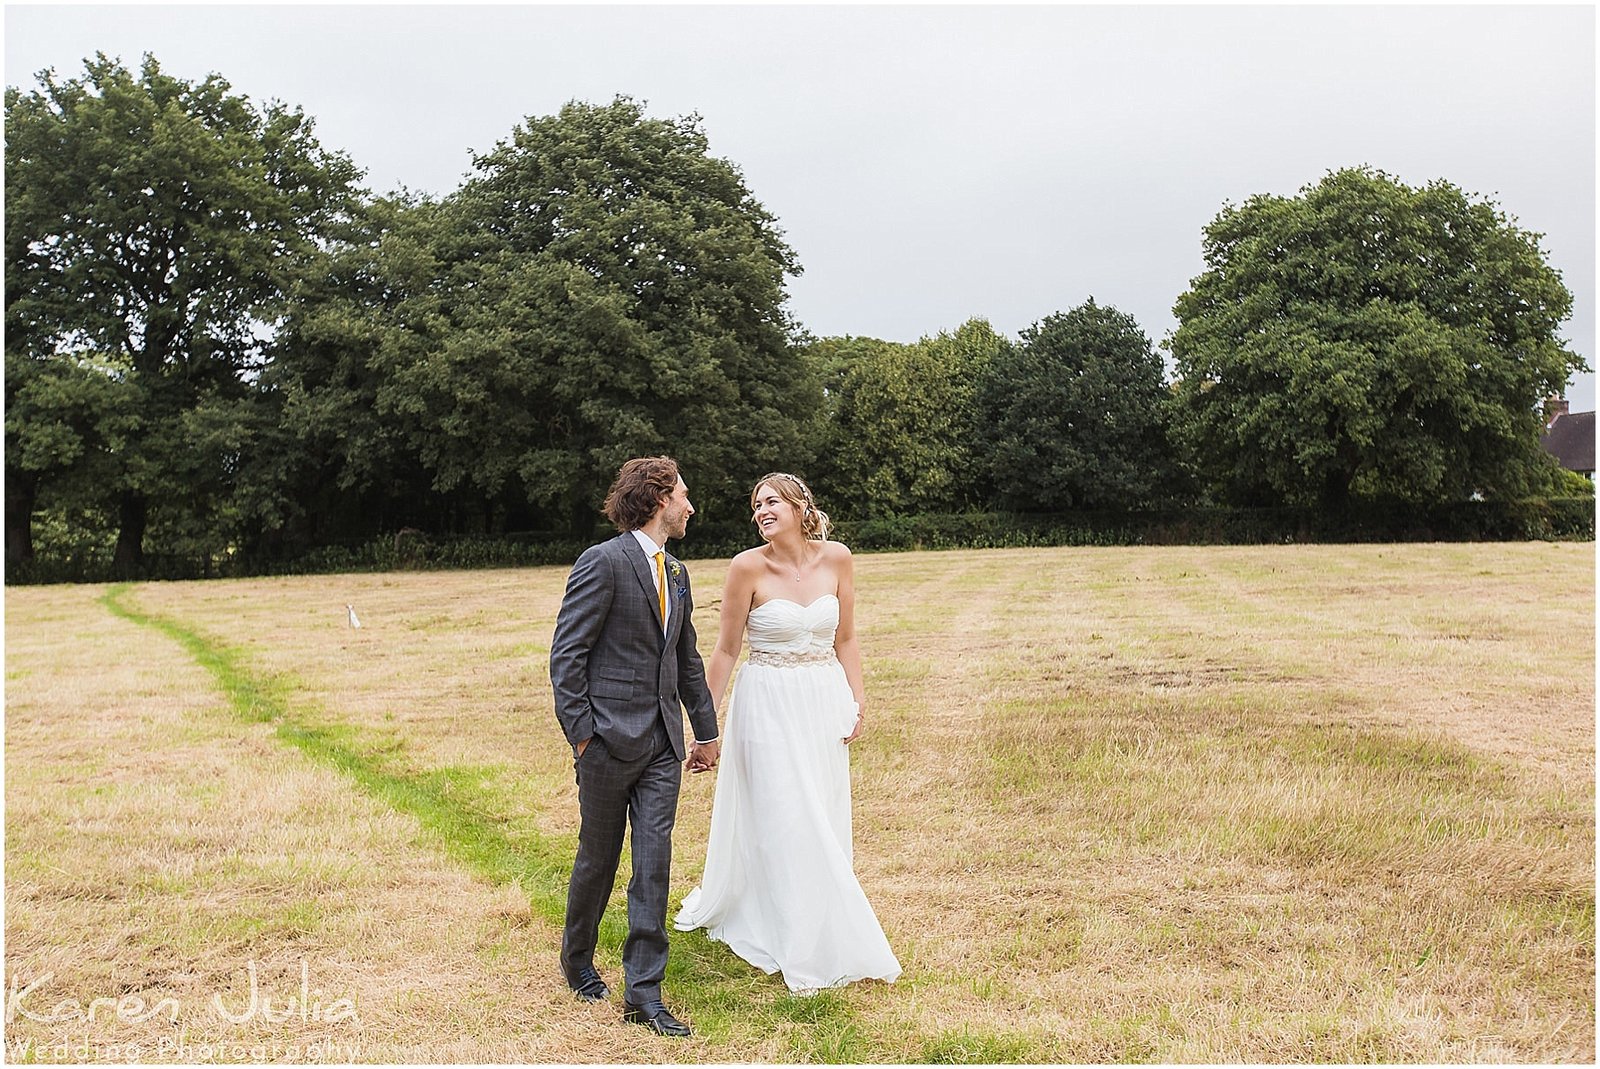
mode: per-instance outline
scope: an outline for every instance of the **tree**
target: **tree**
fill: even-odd
[[[215,73],[197,84],[167,76],[149,55],[137,75],[102,54],[85,64],[85,76],[60,82],[46,69],[36,91],[6,90],[6,320],[8,357],[95,367],[139,396],[139,419],[120,442],[114,471],[101,489],[118,513],[117,565],[126,572],[140,566],[153,509],[215,516],[220,496],[229,495],[247,434],[217,425],[249,410],[267,345],[291,280],[345,224],[357,198],[358,170],[344,157],[317,144],[309,117],[274,102],[258,108]]]
[[[813,459],[809,467],[800,472],[825,499],[846,485],[841,475],[839,408],[845,382],[853,366],[887,343],[874,338],[850,336],[816,337],[807,334],[797,346],[797,355],[807,365],[806,374],[820,385],[819,403],[808,418],[806,454]]]
[[[32,517],[44,498],[79,515],[93,514],[103,506],[103,488],[121,476],[119,457],[125,438],[139,426],[140,399],[134,386],[88,358],[39,360],[9,349],[6,354],[5,397],[6,469],[6,561],[9,569],[30,562],[35,557]]]
[[[1293,198],[1261,195],[1225,209],[1205,228],[1205,270],[1176,303],[1179,326],[1169,342],[1179,371],[1177,427],[1194,462],[1218,496],[1240,503],[1316,504],[1336,510],[1355,497],[1419,502],[1518,496],[1546,483],[1550,461],[1538,447],[1540,402],[1585,365],[1556,334],[1573,301],[1533,234],[1520,229],[1490,201],[1472,199],[1443,179],[1415,189],[1369,167],[1334,171]]]
[[[980,478],[974,467],[977,384],[1004,341],[984,319],[974,317],[952,332],[905,345],[869,339],[823,340],[834,343],[818,349],[818,357],[830,370],[838,393],[832,405],[831,458],[824,464],[834,485],[849,488],[858,499],[841,510],[850,515],[876,516],[933,511],[956,511],[980,503]]]
[[[1174,459],[1165,428],[1168,404],[1162,364],[1148,338],[1129,315],[1090,299],[1076,309],[1050,316],[1022,332],[1020,344],[1006,345],[991,364],[980,390],[982,466],[1001,506],[1027,511],[1049,511],[1073,508],[1129,508],[1151,503],[1172,480]]]
[[[263,384],[281,403],[281,470],[255,481],[262,487],[284,487],[277,499],[257,509],[273,518],[262,539],[281,553],[338,540],[358,540],[407,526],[436,528],[450,506],[422,460],[422,426],[429,409],[408,405],[391,372],[416,349],[432,345],[444,319],[443,269],[437,256],[448,229],[439,202],[403,194],[375,199],[364,207],[350,240],[338,244],[296,283]]]
[[[670,451],[681,460],[714,519],[719,499],[740,502],[729,514],[741,516],[749,481],[772,467],[801,460],[804,416],[819,400],[791,346],[795,330],[785,308],[785,278],[802,270],[772,216],[754,197],[734,164],[712,157],[698,115],[662,120],[646,118],[641,105],[621,96],[608,105],[567,104],[556,116],[530,119],[483,158],[457,200],[468,234],[507,267],[505,291],[472,305],[483,346],[501,352],[508,319],[524,325],[510,350],[546,377],[537,389],[536,437],[516,465],[533,498],[592,524],[597,502],[623,459],[643,452]]]
[[[526,509],[537,526],[591,533],[606,486],[628,456],[669,451],[681,461],[698,501],[740,517],[748,482],[773,466],[804,463],[806,416],[820,404],[820,390],[791,345],[793,327],[785,310],[785,278],[800,271],[772,216],[755,200],[734,164],[711,156],[698,116],[653,120],[633,101],[620,97],[606,106],[571,102],[553,116],[530,118],[474,163],[476,174],[444,201],[391,208],[382,234],[329,264],[337,274],[294,317],[283,360],[319,365],[322,371],[290,369],[289,403],[320,428],[369,402],[377,422],[356,420],[361,455],[345,450],[345,478],[366,479],[384,466],[369,461],[402,450],[426,472],[428,492],[454,499],[491,529]]]

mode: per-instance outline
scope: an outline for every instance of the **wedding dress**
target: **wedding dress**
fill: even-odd
[[[751,656],[737,677],[726,720],[702,885],[688,894],[674,923],[679,930],[701,929],[768,974],[779,971],[790,990],[810,991],[869,977],[893,982],[902,970],[852,870],[852,834],[848,749],[842,741],[853,730],[858,708],[832,646],[839,619],[839,599],[828,594],[808,605],[775,598],[752,609],[747,620]]]

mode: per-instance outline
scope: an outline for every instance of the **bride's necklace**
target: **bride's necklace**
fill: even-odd
[[[790,564],[786,561],[779,561],[783,566],[785,571],[793,571],[793,581],[797,583],[802,582],[802,573],[800,569]],[[815,562],[815,558],[809,561],[802,560],[802,567],[808,567]]]

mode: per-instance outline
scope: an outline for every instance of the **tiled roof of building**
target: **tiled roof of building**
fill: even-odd
[[[1555,456],[1564,468],[1577,472],[1590,473],[1595,472],[1595,411],[1561,414],[1541,438],[1541,444]]]

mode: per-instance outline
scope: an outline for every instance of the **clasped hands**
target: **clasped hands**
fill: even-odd
[[[703,743],[695,741],[691,741],[686,767],[690,773],[697,773],[713,769],[718,763],[720,756],[720,739]]]

